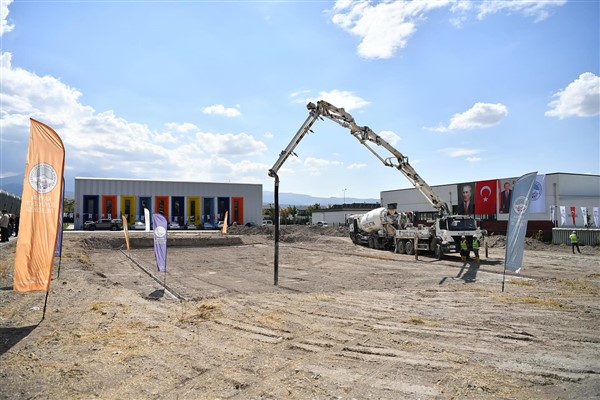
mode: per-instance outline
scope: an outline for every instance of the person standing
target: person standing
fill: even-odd
[[[0,241],[3,242],[8,242],[9,240],[9,232],[8,228],[9,222],[9,216],[6,209],[1,210],[0,223],[0,229],[1,237]]]
[[[469,253],[468,244],[465,236],[463,235],[461,238],[460,245],[461,261],[465,262],[467,259],[469,255]]]
[[[479,241],[477,237],[473,236],[472,247],[474,252],[475,258],[475,262],[478,263],[480,262],[479,253]]]
[[[575,255],[575,248],[577,248],[577,252],[581,254],[580,247],[579,249],[578,239],[577,235],[575,231],[572,231],[572,232],[569,236],[571,242],[573,255],[574,253]]]

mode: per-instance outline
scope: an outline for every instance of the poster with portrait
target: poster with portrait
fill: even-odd
[[[510,206],[512,198],[513,188],[517,178],[507,178],[503,179],[499,179],[497,192],[498,196],[497,205],[498,203],[498,214],[508,214],[510,210]]]
[[[458,201],[458,209],[457,211],[459,215],[475,215],[475,198],[474,194],[475,186],[475,182],[469,182],[467,183],[462,183],[457,185]]]

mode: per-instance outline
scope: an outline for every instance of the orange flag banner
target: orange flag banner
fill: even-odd
[[[127,215],[123,214],[122,217],[123,228],[124,232],[127,250],[130,251],[130,245],[128,229],[128,219]]]
[[[228,211],[226,211],[225,214],[223,224],[222,230],[222,234],[227,234],[228,225],[227,220],[228,222]]]
[[[14,271],[14,290],[19,292],[36,291],[49,291],[56,244],[59,228],[58,223],[60,219],[65,153],[64,146],[61,139],[53,129],[31,118],[30,123],[30,137],[26,163],[22,196],[20,214],[19,235],[16,248]]]

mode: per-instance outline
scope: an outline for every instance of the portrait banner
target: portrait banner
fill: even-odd
[[[599,207],[594,207],[593,210],[593,214],[594,224],[596,228],[600,228],[600,211]]]
[[[561,222],[561,226],[564,226],[566,223],[566,207],[564,206],[560,206]]]
[[[61,215],[65,151],[63,143],[59,136],[52,128],[31,118],[29,144],[27,153],[20,213],[19,235],[16,247],[14,266],[14,282],[13,289],[18,292],[39,291],[49,291]]]
[[[570,213],[572,218],[573,226],[576,226],[576,207],[572,206],[570,208]]]

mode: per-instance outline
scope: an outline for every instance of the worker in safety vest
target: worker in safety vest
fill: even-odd
[[[479,240],[475,236],[473,237],[472,246],[475,256],[475,262],[478,263],[480,262],[479,253]]]
[[[572,250],[573,254],[575,254],[575,248],[577,248],[578,253],[582,254],[579,248],[578,239],[577,235],[575,231],[571,231],[573,232],[569,235],[570,242],[571,240]]]
[[[465,262],[469,255],[469,250],[467,241],[465,236],[463,235],[461,238],[460,245],[461,259],[464,263]]]

